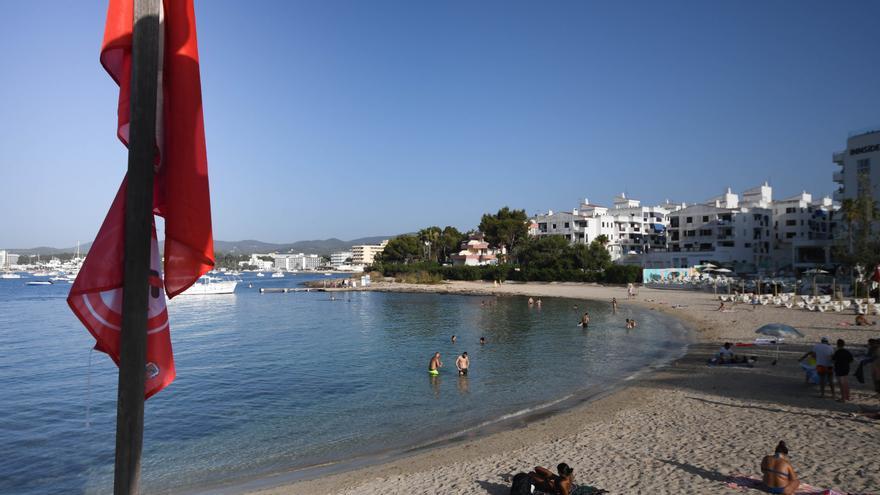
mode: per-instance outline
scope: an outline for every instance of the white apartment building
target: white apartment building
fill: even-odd
[[[4,269],[8,268],[12,265],[17,265],[20,255],[8,252],[7,250],[0,250],[0,269]]]
[[[668,204],[649,207],[641,206],[640,201],[628,198],[623,193],[614,199],[614,207],[606,213],[613,217],[614,231],[609,245],[613,260],[628,255],[639,255],[658,250],[665,251],[667,243],[667,228],[669,220],[669,214],[678,207]]]
[[[353,255],[351,251],[341,251],[337,252],[331,253],[330,258],[330,265],[334,268],[338,268],[344,266],[350,265]]]
[[[268,257],[274,255],[262,254],[257,254],[255,253],[250,256],[249,260],[240,262],[238,263],[239,267],[248,266],[255,266],[257,270],[262,271],[269,271],[273,269],[274,265],[273,261],[261,259],[261,257]]]
[[[383,240],[379,245],[358,245],[352,246],[352,266],[365,266],[370,265],[374,262],[375,256],[383,251],[389,240]]]
[[[295,254],[273,254],[274,266],[276,270],[290,271],[311,270],[315,270],[320,266],[321,262],[320,257],[316,254],[310,254],[299,253]]]
[[[807,269],[831,264],[831,259],[834,233],[836,225],[834,214],[836,208],[829,196],[813,201],[811,193],[803,192],[793,197],[773,202],[773,227],[774,237],[771,244],[774,263],[776,267],[784,267],[790,265],[796,269]]]
[[[589,244],[602,234],[609,240],[607,247],[614,261],[628,254],[640,254],[656,250],[666,250],[666,228],[669,212],[677,207],[670,205],[647,207],[641,206],[640,201],[628,198],[624,193],[614,199],[614,207],[610,209],[606,207],[590,203],[588,199],[584,199],[579,208],[568,212],[552,212],[536,215],[532,220],[529,234],[534,236],[551,235],[561,235],[574,243]]]
[[[774,203],[770,184],[765,183],[737,195],[729,187],[723,194],[702,203],[674,205],[668,202],[662,205],[646,207],[622,194],[615,198],[612,209],[585,202],[570,212],[551,212],[534,216],[530,226],[530,235],[561,235],[573,243],[589,243],[599,235],[607,236],[612,259],[619,263],[640,265],[646,268],[688,267],[708,262],[724,265],[742,272],[762,271],[766,272],[788,269],[800,270],[830,263],[835,206],[829,197],[814,201],[807,192]]]
[[[839,185],[833,196],[834,200],[840,202],[846,199],[855,199],[859,194],[860,188],[866,188],[865,192],[870,193],[876,202],[880,203],[880,173],[877,168],[880,163],[880,128],[865,130],[850,133],[845,150],[837,152],[832,155],[832,161],[841,168],[833,174],[833,181]],[[860,177],[868,179],[863,183]]]
[[[765,184],[743,193],[743,201],[728,188],[725,193],[704,203],[685,206],[669,215],[668,251],[665,256],[655,256],[649,264],[671,267],[687,267],[710,261],[732,267],[737,271],[752,271],[770,268],[770,233],[772,218],[772,189]]]

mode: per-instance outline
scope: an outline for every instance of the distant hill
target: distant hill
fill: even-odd
[[[333,252],[350,249],[352,245],[367,244],[377,244],[386,239],[390,239],[395,236],[372,236],[345,241],[335,238],[320,240],[310,240],[276,244],[253,240],[231,241],[215,241],[214,246],[217,252],[238,254],[267,253],[275,252],[279,253],[298,252],[327,255]]]
[[[311,254],[328,255],[333,252],[350,249],[352,245],[367,244],[376,244],[396,236],[371,236],[345,241],[335,238],[320,240],[308,240],[289,243],[269,243],[256,240],[227,241],[215,240],[214,245],[216,252],[222,253],[245,254],[278,252],[276,253],[301,252]],[[44,256],[65,253],[72,253],[76,252],[76,247],[63,248],[41,247],[21,249],[8,249],[12,253],[31,256],[37,254]],[[91,242],[80,244],[80,250],[84,255],[91,246]],[[164,247],[160,245],[160,250]]]

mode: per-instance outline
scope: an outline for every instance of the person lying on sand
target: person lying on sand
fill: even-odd
[[[776,447],[774,455],[769,455],[764,457],[761,463],[761,470],[763,474],[763,482],[769,493],[790,495],[795,493],[800,483],[795,472],[788,459],[788,450],[784,441],[780,441]]]
[[[867,318],[862,314],[860,314],[855,317],[855,325],[858,326],[872,326],[876,324],[876,321],[872,322],[868,322]]]
[[[547,469],[539,466],[535,468],[533,472],[527,473],[532,484],[540,492],[553,495],[599,495],[608,493],[606,490],[587,485],[576,485],[574,482],[573,469],[563,462],[557,466],[558,474],[554,474]]]
[[[547,469],[540,466],[535,467],[533,471],[528,474],[534,486],[539,490],[548,494],[561,495],[570,495],[573,487],[573,469],[565,463],[560,463],[557,467],[558,475],[553,473]]]

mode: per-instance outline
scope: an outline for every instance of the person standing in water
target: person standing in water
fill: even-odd
[[[585,312],[581,319],[581,326],[585,329],[587,329],[590,321],[590,317],[588,312]]]
[[[441,355],[440,352],[435,352],[434,356],[429,360],[428,371],[429,375],[435,376],[439,375],[439,370],[442,366],[442,363],[440,359]]]
[[[485,337],[480,337],[480,341],[479,341],[481,345],[483,345],[487,342],[486,341]]]
[[[456,343],[456,337],[457,336],[453,335],[451,337],[451,343]]]
[[[617,312],[618,307],[618,303],[615,296],[615,298],[612,298],[612,303],[611,301],[612,306],[612,310],[613,314],[616,314]]]
[[[469,358],[467,352],[463,352],[457,359],[455,363],[458,371],[459,376],[467,376],[468,372],[469,362]]]

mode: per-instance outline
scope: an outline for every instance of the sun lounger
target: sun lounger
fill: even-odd
[[[727,487],[739,491],[760,490],[760,492],[765,493],[762,480],[756,476],[734,475],[727,478],[725,483]],[[846,493],[831,489],[826,489],[820,488],[801,482],[799,487],[794,495],[846,495]]]

